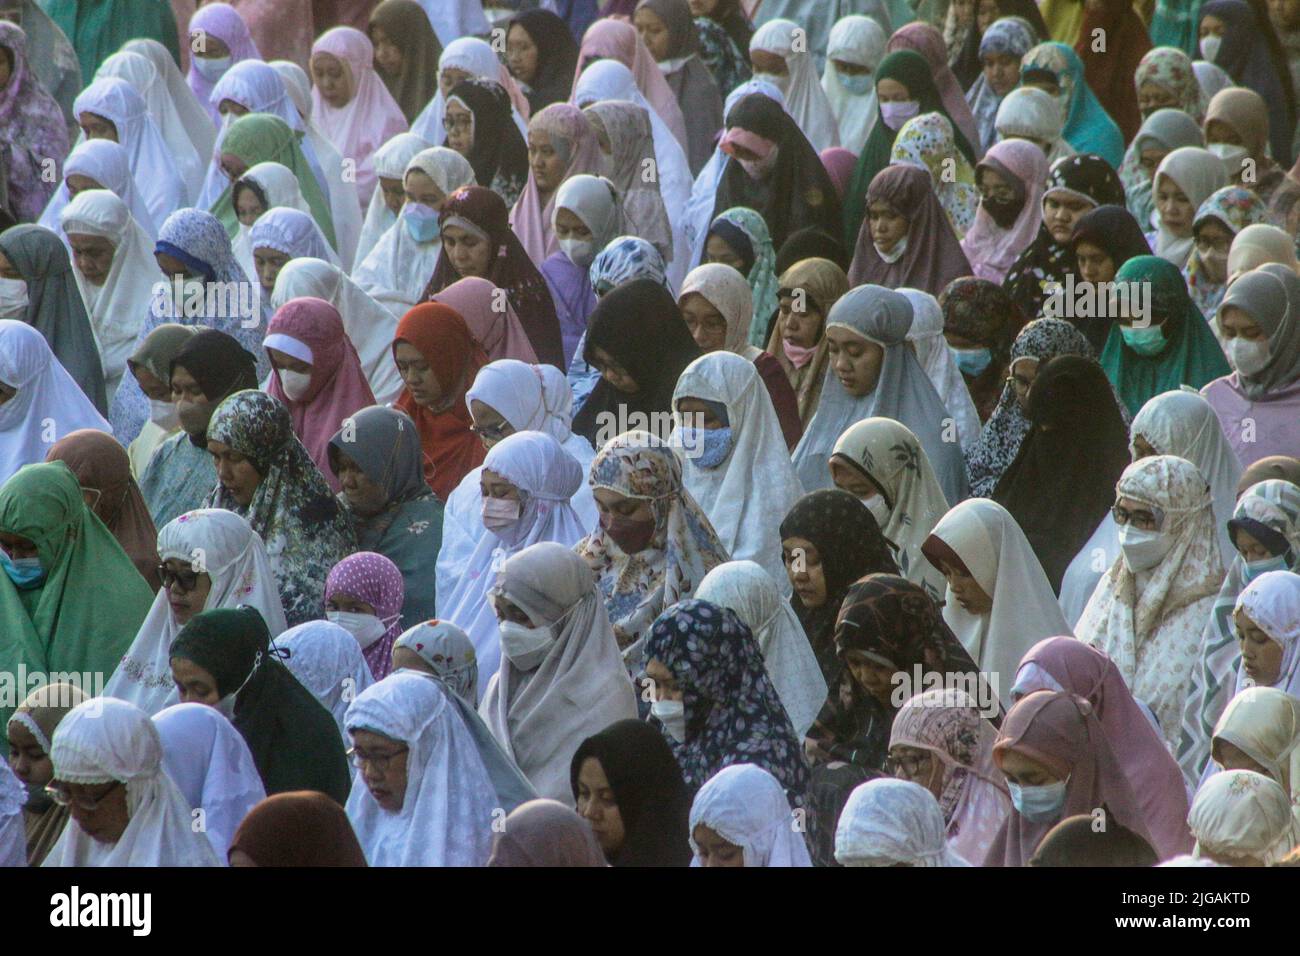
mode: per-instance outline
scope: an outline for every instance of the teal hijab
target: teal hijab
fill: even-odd
[[[1050,74],[1067,102],[1061,111],[1065,119],[1062,136],[1077,153],[1095,153],[1117,170],[1123,162],[1125,147],[1123,133],[1086,82],[1084,64],[1073,48],[1063,43],[1053,41],[1040,44],[1030,49],[1023,58],[1020,73],[1022,85],[1034,82],[1033,73]]]

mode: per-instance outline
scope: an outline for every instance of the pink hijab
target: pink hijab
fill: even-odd
[[[899,28],[889,39],[886,46],[886,53],[904,49],[911,49],[923,56],[932,68],[935,83],[948,116],[960,130],[980,158],[982,140],[969,105],[964,95],[960,84],[948,64],[947,48],[943,36],[938,29],[927,23],[918,21]]]
[[[486,278],[466,277],[453,283],[432,297],[433,301],[447,305],[459,314],[468,327],[472,336],[484,350],[489,362],[505,359],[514,359],[531,364],[538,364],[538,359],[505,290],[501,290]]]
[[[581,109],[569,103],[556,103],[548,106],[533,116],[529,123],[529,129],[548,133],[554,146],[566,163],[562,181],[576,174],[605,175],[606,160],[593,126]],[[531,169],[528,180],[511,213],[512,228],[535,265],[539,266],[559,248],[552,229],[553,204],[559,191],[558,186],[547,198],[545,205]]]
[[[266,391],[289,408],[295,433],[335,493],[341,489],[328,458],[329,441],[342,426],[344,420],[359,410],[376,404],[356,351],[346,334],[340,313],[331,305],[320,298],[300,297],[288,301],[275,312],[268,325],[264,346],[283,351],[303,361],[310,361],[312,369],[308,390],[297,400],[289,398],[282,385],[280,371],[272,372]]]
[[[680,105],[658,66],[632,25],[627,22],[600,18],[588,28],[583,38],[574,77],[574,89],[583,69],[589,62],[603,58],[616,59],[632,71],[638,88],[684,149],[689,149],[685,120]]]
[[[312,93],[312,118],[318,129],[335,147],[345,160],[352,159],[356,164],[356,183],[361,209],[367,206],[376,184],[372,155],[393,136],[408,130],[408,123],[400,108],[373,67],[374,47],[365,33],[350,27],[335,27],[324,33],[312,47],[312,55],[329,54],[343,62],[351,75],[352,95],[346,106],[336,108],[326,103],[314,86]]]
[[[819,157],[839,197],[842,202],[848,189],[857,161],[857,156],[849,150],[842,147],[830,147],[820,152]]]
[[[189,21],[188,37],[192,38],[195,33],[202,33],[220,40],[231,50],[231,66],[246,59],[260,60],[262,57],[245,22],[235,8],[226,3],[219,2],[202,5]],[[195,57],[191,56],[187,77],[187,83],[216,126],[221,128],[221,116],[216,106],[209,102],[215,83],[202,75],[195,66]],[[187,39],[187,47],[194,41]]]
[[[1010,229],[1000,227],[980,203],[973,223],[960,243],[977,277],[1001,284],[1017,257],[1035,238],[1042,220],[1041,202],[1049,169],[1047,157],[1037,145],[1021,139],[1009,139],[997,143],[991,147],[979,165],[990,167],[1005,178],[1011,178],[1018,182],[1024,195],[1024,204]]]
[[[1024,678],[1026,665],[1035,664],[1067,692],[1083,697],[1092,704],[1103,732],[1140,806],[1157,855],[1162,861],[1190,851],[1194,842],[1187,824],[1189,802],[1180,768],[1165,746],[1163,740],[1140,709],[1113,661],[1104,652],[1069,636],[1049,638],[1039,642],[1022,658],[1017,684]],[[1045,682],[1027,674],[1026,687],[1039,687]]]
[[[1109,818],[1151,843],[1149,832],[1132,790],[1112,752],[1092,705],[1084,699],[1067,693],[1042,690],[1030,694],[1013,706],[1004,720],[994,748],[994,759],[1000,769],[1003,756],[1009,748],[1044,765],[1059,779],[1068,779],[1064,801],[1060,814],[1046,821],[1031,822],[1013,807],[991,845],[984,866],[1026,866],[1045,834],[1059,821],[1080,814],[1090,814],[1104,806]]]

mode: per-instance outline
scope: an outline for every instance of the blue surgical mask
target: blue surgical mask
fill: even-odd
[[[855,95],[864,95],[870,93],[874,86],[874,75],[870,73],[849,75],[841,72],[837,72],[837,78],[841,86],[848,92]]]
[[[439,213],[425,204],[408,201],[402,208],[401,217],[411,238],[420,243],[426,243],[438,238],[440,231]]]
[[[43,584],[46,577],[46,572],[42,566],[39,557],[13,559],[4,550],[0,548],[0,566],[16,587],[23,590],[33,589]]]
[[[1163,351],[1167,344],[1161,327],[1157,326],[1138,327],[1119,325],[1120,333],[1126,345],[1140,355],[1150,357],[1158,354]]]
[[[191,60],[197,72],[210,82],[214,84],[220,80],[233,64],[233,56],[214,58],[206,58],[194,56]]]
[[[983,373],[989,366],[992,360],[992,354],[990,349],[986,347],[971,349],[960,349],[949,346],[956,364],[962,373],[971,377],[976,377]]]
[[[716,429],[700,429],[689,427],[681,427],[680,436],[682,447],[687,450],[688,458],[697,467],[707,469],[718,467],[726,458],[732,447],[732,429],[728,427]]]
[[[1065,803],[1067,780],[1061,780],[1054,783],[1036,786],[1022,786],[1008,780],[1008,786],[1014,807],[1024,818],[1032,822],[1046,822],[1058,817]]]
[[[1284,552],[1283,554],[1253,562],[1248,561],[1244,562],[1245,568],[1245,583],[1249,583],[1261,575],[1271,571],[1288,570],[1289,566],[1288,561],[1289,552]]]

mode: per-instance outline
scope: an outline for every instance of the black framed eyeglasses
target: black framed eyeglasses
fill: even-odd
[[[170,589],[173,584],[179,584],[182,591],[191,592],[197,587],[198,579],[200,572],[191,569],[174,570],[161,563],[156,570],[164,589]]]

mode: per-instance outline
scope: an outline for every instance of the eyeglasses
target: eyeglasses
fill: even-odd
[[[345,752],[346,754],[357,769],[362,769],[366,766],[370,766],[380,773],[386,772],[389,765],[393,760],[409,751],[409,747],[405,747],[388,754],[378,754],[363,752],[354,747]]]
[[[74,797],[65,784],[56,783],[49,785],[44,788],[46,794],[59,806],[68,807],[74,805],[78,808],[87,812],[93,812],[119,787],[123,785],[121,781],[114,781],[110,787],[98,797],[94,798]]]
[[[920,756],[912,757],[903,756],[897,757],[892,756],[888,757],[885,763],[885,771],[893,776],[903,776],[909,779],[916,779],[924,769],[928,769],[931,763],[931,754],[925,753]]]
[[[157,570],[163,589],[169,589],[175,584],[179,583],[181,591],[192,592],[197,587],[198,579],[200,573],[192,569],[172,570],[164,564],[160,564]]]
[[[1016,393],[1023,395],[1027,394],[1033,383],[1033,379],[1028,379],[1018,375],[1013,374],[1008,376],[1006,380],[1012,387]]]
[[[443,123],[444,129],[448,132],[452,132],[457,130],[468,131],[472,129],[473,123],[473,119],[472,115],[457,116],[459,117],[448,116],[444,116]]]
[[[982,200],[992,202],[1010,203],[1015,201],[1016,197],[1016,193],[1013,189],[1006,187],[999,187],[988,190],[980,189],[980,195]]]
[[[507,425],[503,423],[485,426],[471,425],[470,430],[475,434],[483,438],[491,440],[499,440],[507,436],[505,430]]]
[[[1112,507],[1111,512],[1117,525],[1132,524],[1136,529],[1151,531],[1159,530],[1163,523],[1163,513],[1158,509],[1130,511],[1117,504]]]

